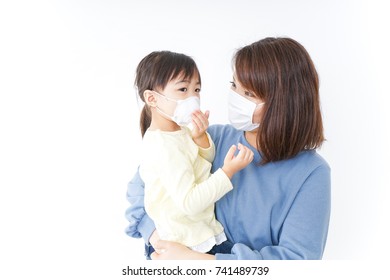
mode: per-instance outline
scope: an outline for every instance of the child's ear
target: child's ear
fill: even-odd
[[[155,107],[156,105],[157,100],[156,99],[154,92],[150,90],[145,90],[143,94],[144,96],[145,103],[152,107]]]

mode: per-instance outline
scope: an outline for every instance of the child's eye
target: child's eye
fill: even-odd
[[[199,88],[195,89],[195,92],[199,93],[201,90],[202,89]]]
[[[179,91],[186,92],[187,92],[187,88],[180,88]]]
[[[230,81],[232,87],[235,88],[236,88],[236,84],[232,81]]]

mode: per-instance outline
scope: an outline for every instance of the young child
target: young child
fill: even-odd
[[[214,213],[214,203],[233,188],[230,179],[237,172],[249,164],[253,158],[253,152],[242,144],[238,144],[238,155],[234,156],[237,148],[234,144],[228,152],[225,158],[223,167],[210,175],[211,164],[214,158],[215,150],[214,144],[207,133],[209,112],[203,113],[199,110],[200,104],[199,94],[201,87],[200,75],[194,60],[186,55],[167,51],[160,51],[151,53],[142,59],[137,68],[135,84],[138,90],[138,94],[145,104],[141,114],[140,123],[143,140],[143,156],[140,167],[140,174],[145,183],[145,210],[155,223],[157,232],[160,239],[179,242],[196,251],[216,253],[226,239],[222,225],[216,219]],[[193,126],[192,132],[187,126],[190,122]]]

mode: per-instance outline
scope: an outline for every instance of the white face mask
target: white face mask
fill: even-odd
[[[172,101],[177,103],[173,116],[171,116],[164,112],[158,107],[156,107],[159,112],[165,116],[169,118],[180,126],[186,126],[191,123],[192,119],[191,114],[195,111],[200,109],[200,101],[199,97],[195,96],[192,96],[182,100],[178,100],[167,97],[155,91],[154,92],[156,93],[167,100]]]
[[[257,128],[261,124],[252,122],[253,117],[256,107],[264,104],[264,102],[257,104],[249,100],[237,93],[230,89],[228,97],[228,115],[229,121],[233,127],[239,130],[247,131],[251,131]]]

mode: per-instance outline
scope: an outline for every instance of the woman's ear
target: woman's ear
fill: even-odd
[[[156,102],[157,102],[154,92],[150,90],[145,90],[143,94],[144,95],[144,99],[146,104],[152,107],[156,107]]]

